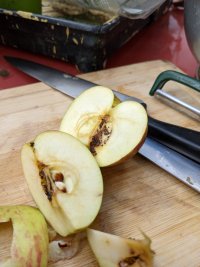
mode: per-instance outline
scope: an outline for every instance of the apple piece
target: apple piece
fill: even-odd
[[[80,232],[73,235],[67,236],[68,237],[58,238],[50,242],[49,247],[49,262],[56,262],[60,260],[68,260],[72,258],[77,255],[77,254],[81,249],[82,243],[84,239],[85,241],[86,236],[86,232],[84,231],[85,232]]]
[[[149,238],[144,235],[145,239],[141,240],[127,239],[118,236],[87,228],[87,235],[90,246],[98,262],[100,267],[140,267],[138,266],[147,267],[153,267],[153,252],[150,247],[151,242]]]
[[[24,267],[28,266],[37,267],[43,267],[47,266],[48,256],[48,245],[49,247],[48,233],[46,221],[41,213],[38,209],[29,206],[25,206],[0,206],[0,223],[3,223],[11,221],[13,226],[13,238],[11,248],[11,257],[2,261],[2,258],[0,261],[0,267]]]
[[[79,139],[84,144],[87,146],[95,157],[100,167],[103,167],[117,164],[137,153],[144,142],[147,132],[147,115],[146,111],[142,105],[133,101],[129,101],[121,102],[116,98],[111,90],[107,88],[99,86],[96,86],[85,91],[73,101],[64,116],[61,123],[60,128],[61,131],[68,133]]]
[[[91,153],[81,142],[72,136],[62,132],[56,131],[47,131],[37,136],[34,142],[24,145],[21,154],[22,164],[25,176],[31,193],[37,205],[56,232],[62,236],[66,236],[88,227],[95,218],[99,211],[101,205],[103,192],[103,184],[102,175],[98,165]]]

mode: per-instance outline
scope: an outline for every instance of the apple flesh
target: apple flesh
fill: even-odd
[[[133,101],[128,101],[122,102],[118,101],[110,89],[101,86],[97,86],[83,92],[82,94],[73,101],[63,118],[61,123],[60,130],[70,134],[77,138],[90,149],[90,150],[95,157],[100,167],[114,165],[136,154],[144,142],[147,132],[147,115],[146,111],[142,105]]]
[[[124,238],[88,228],[87,231],[87,237],[91,248],[98,262],[100,267],[141,267],[139,266],[146,267],[153,267],[153,252],[150,247],[151,242],[149,238],[145,236],[145,239],[141,240],[129,239]]]
[[[0,267],[24,267],[28,266],[37,267],[43,267],[47,266],[48,256],[48,248],[49,244],[48,235],[47,225],[45,220],[43,216],[38,209],[28,206],[0,206],[0,223],[3,223],[11,221],[13,226],[13,239],[11,249],[11,254],[10,258],[2,261],[2,258],[0,261]]]
[[[85,228],[94,220],[99,211],[101,205],[103,192],[103,182],[101,172],[97,163],[88,149],[79,141],[72,136],[62,132],[56,131],[48,131],[37,136],[34,142],[24,145],[22,149],[21,155],[23,170],[31,193],[37,205],[56,232],[62,236],[66,236]]]

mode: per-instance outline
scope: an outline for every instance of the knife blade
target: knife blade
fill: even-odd
[[[186,184],[197,191],[200,192],[200,165],[197,163],[185,157],[181,154],[169,148],[150,138],[147,138],[144,145],[141,148],[139,152],[140,154],[151,161],[155,164],[160,167]]]
[[[160,121],[148,116],[148,136],[191,159],[199,163],[200,163],[200,132],[189,129]],[[74,98],[87,89],[97,85],[97,84],[62,72],[55,69],[30,61],[19,58],[6,56],[5,57],[6,60],[19,69],[29,75],[43,82],[53,88],[58,90],[63,93]],[[113,90],[115,95],[122,101],[129,100],[136,101],[140,103],[145,107],[147,106],[142,100],[135,97],[126,95]]]
[[[162,122],[149,117],[148,126],[150,130],[147,138],[139,153],[177,178],[196,190],[200,192],[200,166],[197,162],[200,162],[199,151],[195,142],[196,138],[200,137],[200,133],[192,130]],[[82,79],[43,65],[30,61],[18,58],[5,56],[5,59],[20,70],[33,77],[69,96],[74,98],[76,97],[85,90],[97,85],[89,81]],[[145,106],[145,103],[141,100],[137,98],[123,94],[113,90],[115,95],[122,101],[129,100],[137,101]],[[190,142],[188,146],[188,132],[192,137],[191,131],[194,132],[194,142]],[[181,138],[177,133],[177,128],[179,133],[183,134]],[[159,135],[155,134],[156,132],[160,133],[161,138],[159,140]],[[182,154],[178,153],[171,149],[172,148],[179,152],[183,152]],[[194,162],[192,159],[198,161]],[[169,131],[170,128],[173,132]],[[166,132],[166,126],[168,127]],[[155,155],[159,155],[156,158]]]
[[[70,75],[53,68],[47,67],[41,64],[19,58],[7,56],[3,57],[11,64],[32,77],[33,77],[38,80],[43,82],[53,88],[58,90],[63,93],[73,98],[75,98],[79,95],[85,90],[95,86],[98,85],[94,83],[80,78],[79,77]],[[120,98],[121,101],[130,100],[132,100],[140,103],[144,105],[144,103],[141,99],[126,95],[113,90],[116,96]]]

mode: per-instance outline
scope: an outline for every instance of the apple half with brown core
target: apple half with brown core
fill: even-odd
[[[153,267],[153,258],[154,252],[150,249],[151,242],[149,238],[145,235],[143,240],[128,239],[91,229],[87,229],[87,235],[90,246],[98,262],[100,267]]]
[[[0,267],[25,267],[29,266],[36,267],[43,267],[47,266],[48,256],[48,249],[49,245],[47,225],[45,220],[43,216],[39,210],[35,208],[28,206],[0,206],[0,223],[10,222],[11,220],[13,227],[13,238],[11,248],[11,254],[9,259],[2,260],[2,257],[0,260]]]
[[[31,193],[37,205],[56,232],[62,236],[66,236],[85,228],[92,223],[99,211],[101,205],[103,192],[103,182],[101,172],[97,163],[88,149],[79,141],[72,136],[62,132],[56,131],[48,131],[38,135],[34,141],[23,146],[21,155],[23,170]]]
[[[70,134],[77,138],[90,149],[90,150],[95,157],[100,167],[114,165],[136,154],[144,142],[147,132],[147,115],[146,111],[142,105],[133,101],[129,101],[121,102],[116,98],[111,90],[107,88],[99,86],[97,86],[85,91],[73,101],[63,118],[61,123],[60,130]]]

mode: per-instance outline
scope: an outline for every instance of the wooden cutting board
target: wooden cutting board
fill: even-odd
[[[141,238],[140,228],[152,239],[152,247],[155,252],[155,267],[200,267],[200,194],[185,185],[141,156],[138,155],[119,166],[103,169],[104,183],[105,188],[103,202],[100,212],[92,227],[104,231],[124,237],[130,237]],[[0,205],[34,204],[23,175],[20,159],[20,150],[23,144],[33,139],[40,132],[52,129],[58,129],[63,115],[72,100],[42,83],[38,83],[21,87],[0,91],[0,199]],[[143,99],[148,104],[148,112],[152,117],[198,130],[200,130],[199,122],[184,113],[174,109],[154,97],[150,97],[148,93],[157,75],[162,71],[177,68],[170,63],[161,61],[153,61],[81,75],[84,78],[120,91]],[[55,264],[49,264],[49,266],[78,266],[97,267],[96,261],[87,244],[86,244],[75,258],[65,262],[61,261]],[[200,107],[200,95],[193,90],[174,83],[168,83],[166,87],[169,92]],[[9,255],[9,248],[12,233],[7,225],[0,224],[0,259]]]

